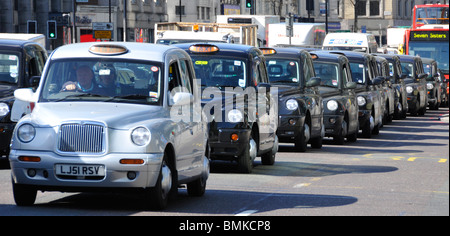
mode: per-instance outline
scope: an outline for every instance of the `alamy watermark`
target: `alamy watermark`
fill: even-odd
[[[243,122],[258,122],[266,126],[278,124],[278,87],[265,86],[249,87],[244,88],[240,87],[227,87],[223,88],[213,87],[207,87],[202,90],[200,89],[200,80],[196,80],[193,87],[194,94],[190,96],[190,92],[182,88],[177,88],[171,91],[170,98],[173,104],[170,110],[171,119],[177,122],[181,121],[188,122],[230,122],[234,123]],[[180,93],[186,95],[181,97]],[[184,100],[189,98],[190,101]]]

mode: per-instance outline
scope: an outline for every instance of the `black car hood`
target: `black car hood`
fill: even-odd
[[[340,90],[337,88],[327,87],[323,86],[319,86],[319,91],[321,96],[324,97],[328,97],[333,96],[340,95]]]
[[[278,90],[278,95],[279,97],[288,96],[294,94],[298,94],[300,89],[298,85],[289,85],[275,84],[277,85],[272,84],[272,87],[276,87]]]
[[[12,97],[14,96],[14,92],[17,88],[17,85],[13,84],[0,84],[0,99],[3,99],[8,97]]]

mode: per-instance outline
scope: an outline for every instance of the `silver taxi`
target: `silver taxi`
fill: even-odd
[[[189,195],[200,196],[204,194],[207,179],[209,175],[209,160],[206,154],[207,138],[206,124],[200,119],[181,119],[173,114],[186,107],[192,109],[199,99],[194,84],[194,69],[189,55],[179,48],[160,45],[110,42],[111,43],[86,43],[63,46],[54,51],[47,62],[39,87],[35,92],[31,89],[20,89],[15,92],[16,98],[25,101],[35,103],[33,111],[18,122],[13,134],[10,157],[14,198],[17,205],[33,205],[38,191],[57,191],[80,192],[120,190],[136,190],[148,198],[148,206],[157,210],[166,207],[169,195],[176,194],[178,186],[186,184]]]

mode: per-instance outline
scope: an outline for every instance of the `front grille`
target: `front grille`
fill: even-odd
[[[71,124],[65,124],[61,125],[59,136],[59,140],[58,149],[62,152],[94,153],[102,153],[104,150],[104,131],[105,127],[103,125],[91,124],[85,124],[73,123]]]

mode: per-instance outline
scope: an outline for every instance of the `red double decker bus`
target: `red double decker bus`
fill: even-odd
[[[435,59],[438,63],[438,68],[444,73],[448,89],[449,73],[449,4],[427,4],[425,5],[416,5],[413,10],[413,23],[411,29],[406,30],[404,41],[404,53],[408,55],[417,55],[423,57]]]
[[[416,5],[413,10],[413,16],[412,29],[422,29],[440,27],[449,28],[449,5],[439,4],[427,4],[423,5]]]

